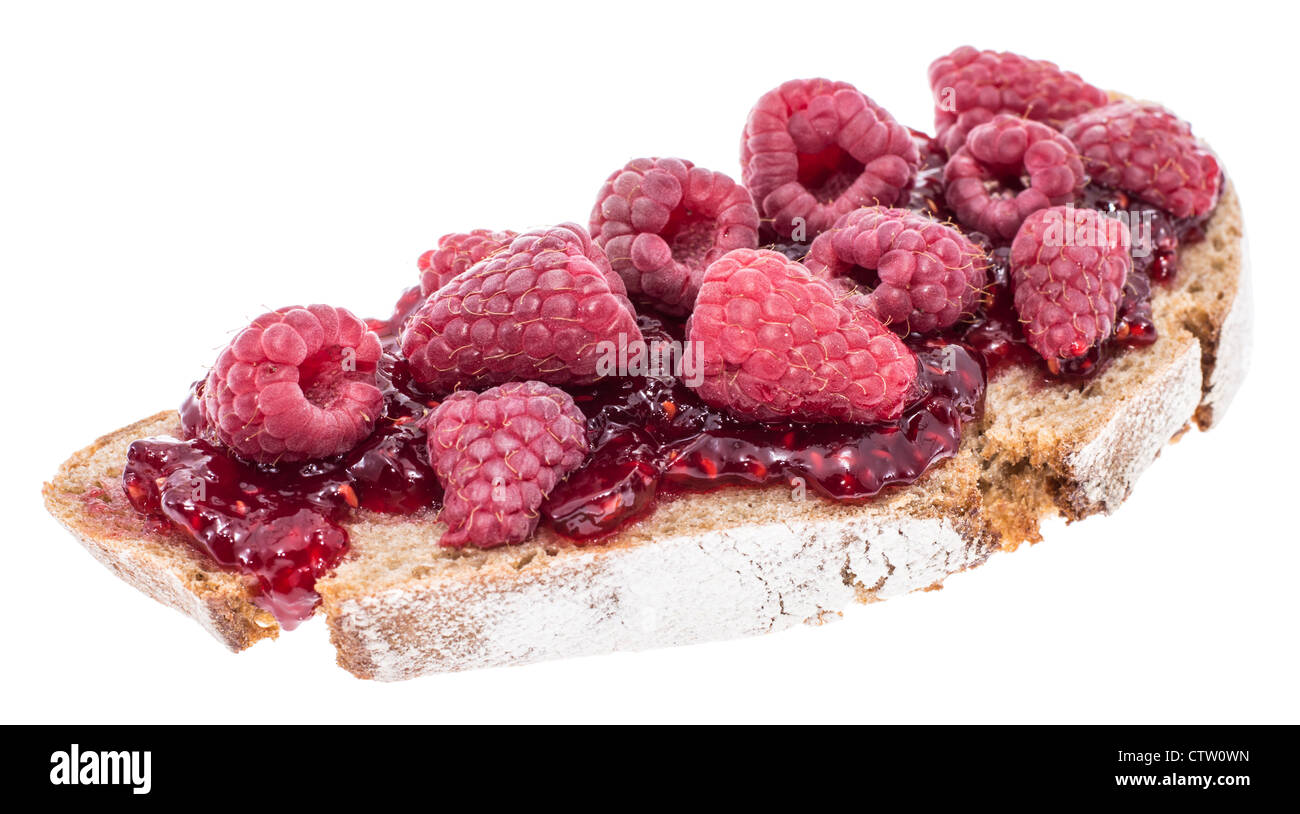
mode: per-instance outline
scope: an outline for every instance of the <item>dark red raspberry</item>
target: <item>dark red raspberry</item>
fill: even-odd
[[[642,339],[625,287],[598,245],[593,244],[584,228],[574,223],[519,234],[509,245],[474,266],[437,291],[406,321],[400,344],[417,382],[438,392],[531,379],[557,384],[594,382],[602,341],[634,343]]]
[[[205,383],[202,396],[203,432],[246,458],[262,462],[293,461],[325,457],[348,451],[371,433],[384,401],[376,382],[376,371],[381,352],[380,340],[362,321],[345,309],[312,304],[305,307],[287,307],[258,317],[221,352]]]
[[[970,130],[1002,112],[1045,123],[1057,129],[1074,116],[1107,103],[1108,98],[1105,92],[1085,82],[1076,74],[1064,71],[1051,62],[1032,60],[1010,52],[979,51],[969,46],[964,46],[933,62],[929,69],[929,80],[935,102],[935,121],[938,141],[951,154],[963,145]]]
[[[588,452],[585,418],[567,393],[539,381],[508,383],[481,393],[460,390],[435,408],[426,424],[429,458],[445,490],[440,519],[448,527],[439,544],[458,548],[470,543],[481,548],[522,542],[530,537],[537,524],[542,501],[566,475],[579,466]]]
[[[784,238],[795,234],[795,218],[802,218],[807,232],[800,240],[809,240],[833,224],[836,219],[852,209],[872,205],[892,206],[906,198],[921,159],[910,133],[886,111],[848,83],[811,79],[790,81],[762,96],[751,112],[744,131],[741,158],[744,185],[750,190],[762,216],[771,220],[773,229]]]
[[[963,225],[994,237],[1009,240],[1030,213],[1049,206],[1068,203],[1087,180],[1077,150],[1067,137],[1043,124],[1003,114],[970,130],[963,146],[954,153],[945,167],[946,200]],[[1028,184],[1017,190],[1025,177]]]
[[[814,276],[852,280],[858,292],[865,292],[864,304],[884,323],[903,335],[913,332],[925,333],[950,326],[974,311],[987,280],[988,259],[983,250],[956,229],[909,210],[875,207],[849,212],[813,241],[804,264]]]
[[[1104,186],[1125,190],[1163,209],[1176,217],[1202,216],[1213,209],[1218,198],[1221,172],[1216,157],[1195,139],[1189,125],[1158,105],[1117,102],[1076,117],[1065,125],[1064,132],[1075,143],[1094,182]]]
[[[757,247],[758,215],[748,192],[725,175],[695,166],[692,162],[674,158],[637,158],[607,178],[591,214],[590,230],[595,242],[605,249],[615,271],[622,277],[630,295],[672,315],[690,312],[705,268],[728,250]]]
[[[512,231],[496,231],[482,229],[464,233],[448,234],[439,239],[437,249],[427,251],[418,258],[417,264],[421,274],[420,284],[422,292],[426,297],[443,286],[455,276],[495,252],[508,245],[518,234]]]
[[[697,390],[703,400],[743,418],[766,420],[789,418],[812,421],[867,422],[897,417],[913,392],[918,373],[917,357],[863,306],[838,299],[829,283],[811,275],[805,267],[777,252],[765,250],[736,250],[725,255],[707,269],[688,329],[691,351],[702,364],[704,377]]]
[[[1010,272],[1015,304],[1029,345],[1052,365],[1086,355],[1093,346],[1110,336],[1126,281],[1132,266],[1129,229],[1122,220],[1106,217],[1095,209],[1060,206],[1036,211],[1025,220],[1011,245]]]

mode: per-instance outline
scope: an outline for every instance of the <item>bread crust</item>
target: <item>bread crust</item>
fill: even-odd
[[[1180,436],[1191,422],[1206,430],[1220,417],[1244,378],[1249,359],[1251,307],[1240,204],[1234,187],[1228,183],[1201,241],[1184,246],[1180,253],[1180,270],[1171,286],[1154,286],[1152,304],[1159,340],[1148,348],[1122,353],[1096,377],[1082,385],[1046,381],[1032,368],[1013,368],[991,378],[978,447],[984,470],[984,508],[1007,549],[1038,540],[1041,516],[1059,513],[1072,522],[1097,513],[1111,513],[1128,497],[1138,476],[1155,460],[1165,443]]]
[[[545,529],[526,545],[487,552],[436,548],[440,524],[427,524],[423,552],[407,549],[409,530],[401,524],[393,534],[371,527],[355,529],[355,555],[319,586],[340,665],[364,679],[399,680],[431,672],[523,663],[549,658],[658,647],[780,630],[800,622],[819,623],[839,613],[854,600],[872,601],[939,584],[947,575],[982,563],[996,547],[996,538],[979,515],[978,460],[968,448],[917,483],[861,506],[845,507],[782,487],[759,489],[734,488],[675,498],[601,545],[570,546]],[[406,562],[420,562],[410,573],[376,575],[374,566],[395,553]]]
[[[983,563],[994,550],[1037,539],[1040,516],[1059,513],[1072,520],[1116,509],[1165,443],[1193,423],[1205,430],[1219,420],[1244,376],[1249,357],[1250,308],[1240,205],[1230,183],[1207,227],[1206,241],[1185,247],[1176,283],[1157,290],[1153,304],[1161,339],[1149,348],[1122,355],[1085,386],[1042,382],[1032,370],[1012,370],[990,381],[984,420],[969,427],[961,451],[911,486],[892,491],[863,506],[846,507],[815,498],[795,501],[789,488],[729,489],[674,499],[598,546],[576,547],[543,530],[525,546],[456,552],[436,546],[442,526],[428,515],[399,518],[360,512],[346,523],[354,550],[334,574],[317,583],[340,665],[359,677],[395,681],[429,673],[733,637],[833,619],[853,600],[868,602],[939,585],[947,575]],[[278,627],[239,576],[215,567],[174,533],[138,517],[121,494],[120,475],[128,443],[140,437],[177,434],[175,413],[165,411],[110,434],[73,455],[43,489],[47,508],[96,558],[143,593],[190,616],[233,651],[278,634]]]
[[[46,509],[98,560],[121,579],[161,603],[190,617],[232,651],[240,651],[263,639],[277,637],[279,629],[272,615],[253,604],[251,591],[239,575],[222,569],[192,548],[179,533],[149,522],[133,510],[122,491],[121,476],[128,445],[138,438],[179,434],[179,424],[174,411],[164,411],[102,437],[66,460],[42,490]]]

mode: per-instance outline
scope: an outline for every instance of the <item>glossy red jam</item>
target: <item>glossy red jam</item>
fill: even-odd
[[[348,536],[339,523],[354,508],[405,514],[440,505],[441,489],[428,461],[420,420],[433,402],[412,385],[406,363],[394,355],[390,345],[381,359],[378,378],[385,393],[385,410],[373,435],[345,455],[300,463],[260,464],[242,460],[228,451],[196,437],[201,419],[197,403],[201,383],[196,385],[180,411],[184,440],[152,437],[131,444],[122,481],[133,507],[150,517],[163,518],[190,534],[196,546],[218,563],[248,575],[254,580],[258,604],[271,611],[288,630],[311,614],[318,600],[314,587],[317,578],[335,568],[347,551]]]
[[[760,423],[741,421],[700,401],[693,390],[672,378],[625,378],[608,381],[573,396],[588,419],[594,447],[588,463],[554,491],[542,509],[545,522],[564,536],[582,542],[614,531],[652,506],[658,495],[714,489],[725,485],[786,485],[796,495],[817,493],[841,502],[856,503],[870,499],[889,486],[914,482],[935,462],[952,456],[960,445],[962,425],[982,413],[985,374],[978,358],[961,345],[919,347],[921,394],[897,421],[866,424]],[[644,318],[641,327],[649,340],[662,329]]]

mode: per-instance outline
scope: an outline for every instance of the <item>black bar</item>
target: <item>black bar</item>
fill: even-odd
[[[428,795],[430,802],[442,800],[458,786],[478,789],[496,804],[515,794],[573,795],[610,802],[609,795],[688,797],[691,784],[703,783],[729,795],[762,797],[784,787],[819,797],[837,788],[866,802],[895,792],[918,802],[945,799],[974,801],[1131,799],[1181,801],[1193,795],[1220,802],[1238,801],[1261,792],[1286,792],[1295,774],[1296,751],[1291,727],[1240,726],[950,727],[878,727],[841,731],[812,731],[806,728],[702,729],[688,733],[579,729],[563,732],[529,728],[321,727],[58,727],[7,727],[11,758],[5,764],[6,788],[34,792],[49,800],[115,797],[124,802],[227,800],[252,807],[285,802],[303,807],[348,799],[413,799],[408,795]],[[72,759],[73,744],[86,778],[133,758],[138,770],[149,752],[149,793],[135,793],[132,776],[116,784],[70,783],[61,768]]]

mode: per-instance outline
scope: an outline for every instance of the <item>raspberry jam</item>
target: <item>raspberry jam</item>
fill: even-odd
[[[593,445],[590,460],[552,493],[542,508],[544,521],[565,537],[582,542],[613,532],[652,506],[657,496],[737,485],[782,485],[816,492],[840,502],[857,503],[870,499],[889,486],[914,482],[933,464],[957,453],[963,425],[981,414],[985,379],[981,361],[961,345],[936,343],[933,347],[919,347],[921,397],[913,401],[898,420],[871,424],[811,424],[792,422],[760,423],[741,421],[703,403],[690,388],[674,378],[627,377],[609,380],[572,395],[588,419]],[[648,341],[668,338],[663,325],[643,316],[640,327]]]
[[[390,343],[379,364],[378,381],[385,395],[385,409],[373,434],[349,453],[322,460],[276,464],[247,462],[200,438],[202,421],[198,403],[203,383],[197,384],[180,410],[183,439],[153,438],[132,442],[123,476],[125,491],[134,508],[150,517],[166,519],[189,534],[196,546],[222,566],[238,570],[254,579],[257,605],[271,611],[287,630],[311,615],[319,599],[313,587],[317,578],[336,567],[348,550],[348,534],[339,524],[353,507],[404,515],[439,505],[442,491],[428,461],[420,420],[432,402],[412,385],[406,363],[395,355]]]

